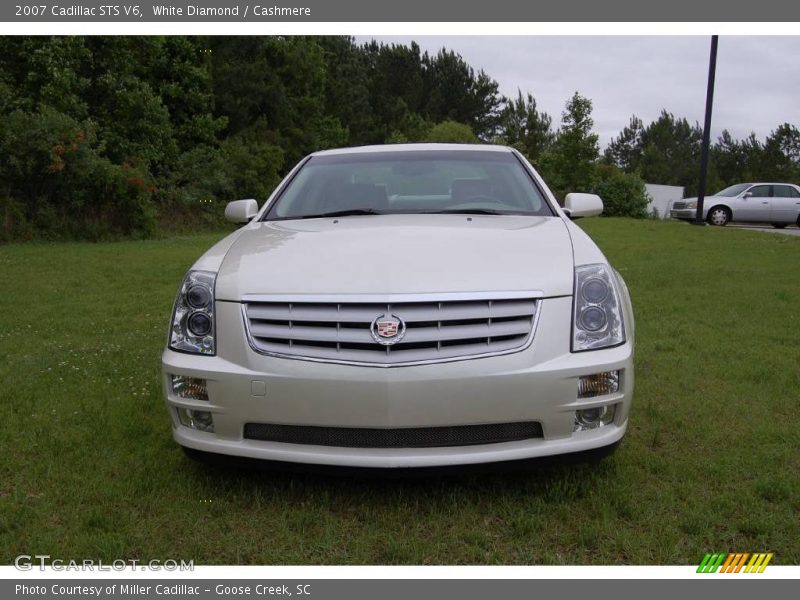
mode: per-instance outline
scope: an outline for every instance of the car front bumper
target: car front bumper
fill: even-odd
[[[697,211],[693,208],[686,208],[682,209],[670,209],[670,217],[675,219],[688,220],[695,220]]]
[[[596,449],[617,443],[625,434],[633,387],[633,340],[611,349],[570,353],[571,297],[543,299],[538,324],[530,347],[512,354],[453,362],[384,368],[325,363],[266,356],[254,352],[247,342],[239,303],[216,302],[217,356],[199,356],[165,350],[162,357],[165,398],[172,419],[174,439],[182,446],[200,451],[267,460],[325,465],[384,468],[448,466],[527,459]],[[341,447],[244,439],[245,423],[384,429],[445,427],[465,425],[530,422],[541,423],[543,438],[465,446],[394,448]],[[618,393],[578,400],[578,377],[611,370],[620,370],[620,384]],[[585,431],[574,431],[575,410],[615,404],[613,423]],[[173,374],[207,379],[209,401],[179,399],[172,390],[171,378]],[[214,433],[195,430],[181,424],[176,412],[180,407],[213,413]],[[632,314],[625,318],[632,336]]]

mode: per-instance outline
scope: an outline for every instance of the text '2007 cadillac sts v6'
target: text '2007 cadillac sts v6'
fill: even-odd
[[[293,463],[378,468],[448,466],[498,462],[613,449],[625,434],[633,391],[633,314],[626,284],[597,247],[570,218],[600,214],[602,199],[588,194],[567,194],[563,210],[534,168],[513,148],[480,145],[412,144],[322,151],[305,158],[289,173],[260,210],[254,200],[232,201],[226,208],[227,219],[246,224],[208,250],[188,271],[178,291],[163,359],[163,383],[175,440],[193,455],[224,455]]]

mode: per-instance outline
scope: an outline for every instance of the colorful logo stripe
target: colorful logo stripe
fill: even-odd
[[[707,553],[698,567],[696,572],[701,573],[716,573],[719,569],[719,573],[763,573],[774,554],[770,553]]]

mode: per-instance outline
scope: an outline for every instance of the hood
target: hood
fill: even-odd
[[[494,291],[540,291],[546,296],[571,295],[573,284],[573,255],[570,237],[564,222],[557,217],[506,216],[416,215],[387,215],[263,222],[244,229],[228,251],[220,267],[216,285],[216,298],[222,300],[239,301],[247,294],[385,294]]]

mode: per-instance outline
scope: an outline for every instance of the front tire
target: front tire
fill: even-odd
[[[772,223],[772,226],[777,229],[783,229],[788,225],[785,223]]]
[[[721,226],[727,225],[730,221],[732,216],[730,210],[724,206],[714,206],[708,211],[706,219],[710,225]]]

